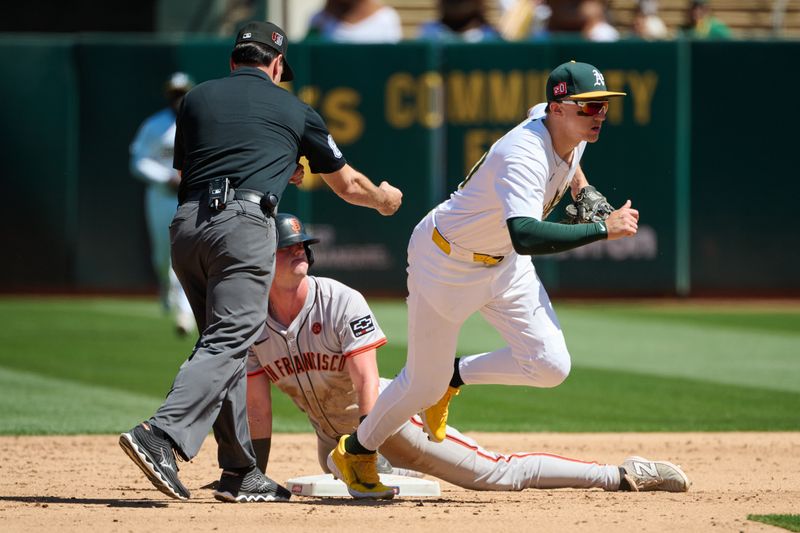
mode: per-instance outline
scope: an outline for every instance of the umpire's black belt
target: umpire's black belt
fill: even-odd
[[[275,213],[270,209],[265,207],[265,202],[261,202],[265,198],[265,193],[250,189],[230,189],[227,198],[226,202],[237,200],[247,201],[259,205],[266,214],[271,216]],[[207,189],[188,190],[179,203],[182,204],[191,201],[205,201],[208,197],[208,193]]]

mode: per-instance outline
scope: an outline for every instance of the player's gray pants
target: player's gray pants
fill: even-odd
[[[255,456],[251,445],[246,410],[246,351],[260,333],[267,316],[268,293],[274,271],[276,236],[274,220],[264,215],[255,203],[232,200],[221,213],[211,209],[204,202],[190,201],[180,205],[170,227],[173,267],[191,303],[200,334],[192,354],[181,366],[166,400],[149,422],[169,434],[188,460],[195,456],[212,426],[218,445],[218,459],[221,468],[243,468],[255,465]]]
[[[471,490],[516,491],[528,489],[577,488],[600,488],[613,491],[618,489],[620,481],[618,466],[577,460],[546,453],[519,452],[508,454],[502,454],[484,449],[475,441],[449,426],[445,429],[448,437],[441,443],[430,442],[422,429],[422,422],[416,415],[382,444],[379,451],[402,474],[409,470],[433,476],[458,486]],[[326,460],[328,454],[336,444],[332,439],[318,436],[318,457],[324,472],[328,472]]]
[[[546,453],[522,452],[503,454],[484,449],[475,441],[448,425],[446,439],[440,443],[430,442],[422,429],[422,422],[416,415],[383,443],[379,450],[394,467],[422,472],[464,488],[475,490],[514,491],[532,488],[539,489],[564,488],[602,488],[606,490],[617,490],[619,486],[619,470],[617,466],[581,461]]]
[[[408,470],[431,475],[458,486],[474,490],[514,491],[530,488],[542,489],[559,488],[599,488],[612,491],[619,489],[619,468],[615,465],[602,464],[578,460],[547,453],[522,452],[503,454],[484,449],[477,442],[450,426],[446,426],[446,439],[440,443],[431,443],[423,431],[421,419],[416,415],[405,423],[380,446],[379,452],[388,459],[398,474],[407,475]],[[329,453],[338,444],[335,439],[318,433],[318,458],[324,472],[329,473],[326,460]],[[381,378],[380,388],[381,392],[390,384],[389,380]]]

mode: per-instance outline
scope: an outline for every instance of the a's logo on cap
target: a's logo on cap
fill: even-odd
[[[567,83],[562,81],[553,87],[553,95],[555,96],[566,95],[567,93]]]
[[[594,86],[605,86],[605,82],[603,76],[598,70],[594,69],[592,71],[595,77],[595,81]]]
[[[301,226],[299,220],[292,218],[289,222],[292,229],[295,233],[301,233]]]
[[[247,32],[242,35],[242,39],[250,39],[252,37],[252,33],[251,32]]]
[[[280,34],[276,32],[273,32],[271,38],[272,36],[272,41],[278,46],[282,46],[284,38],[283,35]]]

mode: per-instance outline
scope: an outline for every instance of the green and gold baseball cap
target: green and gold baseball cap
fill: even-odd
[[[573,61],[558,65],[548,76],[546,88],[548,101],[556,101],[564,99],[579,100],[626,96],[625,92],[618,92],[608,91],[602,74],[594,65]]]

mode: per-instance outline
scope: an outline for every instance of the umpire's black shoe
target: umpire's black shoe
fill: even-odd
[[[288,501],[292,494],[285,488],[263,474],[257,466],[243,474],[228,470],[224,470],[213,496],[219,501],[236,503],[241,502],[257,502]]]
[[[120,436],[119,443],[123,450],[144,473],[155,487],[160,491],[173,498],[184,500],[190,497],[188,489],[182,484],[177,475],[178,470],[172,444],[170,440],[156,434],[148,423],[142,423]]]

